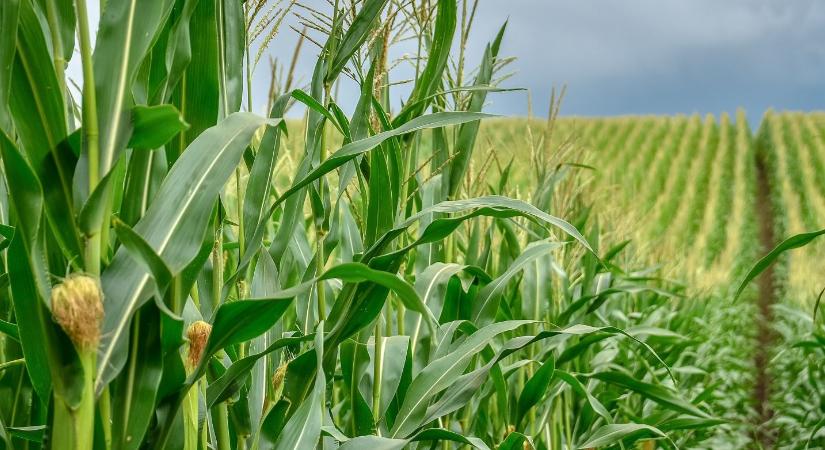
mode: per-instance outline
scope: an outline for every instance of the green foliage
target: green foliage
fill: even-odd
[[[330,14],[313,11],[312,36],[321,49],[311,81],[300,89],[274,79],[272,98],[252,98],[253,54],[275,37],[279,21],[269,19],[266,2],[227,0],[107,0],[92,50],[85,2],[14,0],[0,3],[3,38],[0,46],[0,152],[2,156],[0,318],[0,448],[176,449],[443,448],[557,449],[649,445],[696,447],[740,410],[724,403],[714,389],[719,360],[702,355],[718,350],[713,319],[695,330],[708,311],[683,305],[681,287],[656,273],[628,242],[611,246],[609,218],[585,187],[595,169],[598,183],[615,183],[624,173],[601,174],[602,167],[630,167],[632,191],[645,209],[655,209],[644,230],[665,232],[673,215],[682,220],[671,240],[714,234],[714,264],[740,263],[736,253],[747,245],[730,237],[753,224],[750,207],[729,200],[739,191],[726,192],[716,208],[734,207],[738,220],[724,233],[712,225],[719,212],[702,203],[717,178],[735,177],[739,188],[753,186],[745,164],[729,155],[730,129],[694,118],[592,121],[592,146],[608,150],[599,164],[576,159],[552,132],[554,113],[530,144],[530,157],[499,162],[484,122],[486,95],[499,90],[508,59],[499,54],[506,27],[491,36],[476,69],[466,67],[464,54],[475,11],[466,1],[408,2],[373,0],[334,3]],[[105,297],[100,346],[94,351],[77,347],[51,317],[50,287],[76,272],[98,278]],[[402,40],[419,43],[413,90],[396,112],[387,100],[398,96],[386,47]],[[344,76],[357,82],[360,97],[350,117],[335,101]],[[66,58],[81,57],[85,80],[79,96],[66,87]],[[298,103],[306,108],[300,131],[283,118]],[[248,111],[264,99],[269,118]],[[724,176],[709,174],[719,160],[728,166]],[[687,197],[692,212],[676,214]],[[260,27],[268,37],[253,43]]]

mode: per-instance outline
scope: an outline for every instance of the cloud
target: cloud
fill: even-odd
[[[825,2],[814,0],[670,0],[481,0],[467,51],[469,64],[477,63],[485,46],[505,20],[510,21],[500,53],[519,58],[512,68],[517,71],[507,84],[531,89],[537,111],[544,110],[552,86],[568,85],[568,95],[562,113],[585,115],[712,112],[731,111],[742,105],[755,122],[766,108],[805,110],[823,108],[825,76]],[[295,46],[297,34],[285,24],[258,68],[254,78],[254,94],[261,102],[254,108],[261,113],[270,79],[268,57],[287,63]],[[490,94],[490,109],[495,113],[521,115],[528,113],[525,94]],[[309,81],[318,49],[307,43],[296,70],[299,80]],[[338,98],[344,106],[354,102],[358,93],[352,83],[341,86]],[[77,54],[71,61],[69,75],[80,81],[79,58]],[[326,0],[303,0],[306,4],[329,10]],[[402,79],[410,76],[411,70],[402,66],[394,75]],[[394,51],[395,57],[414,50],[411,43]],[[98,19],[97,2],[90,2],[92,24]],[[395,98],[401,97],[404,87],[396,89]]]
[[[780,2],[731,0],[722,2],[710,0],[657,1],[653,0],[552,1],[524,0],[508,3],[506,8],[486,8],[479,17],[485,30],[499,20],[504,9],[509,9],[511,28],[501,52],[519,57],[518,73],[511,82],[531,88],[537,101],[546,99],[551,85],[568,84],[570,94],[562,111],[573,114],[594,115],[639,113],[718,112],[744,106],[756,119],[766,107],[810,109],[822,106],[820,93],[825,92],[825,45],[825,3],[813,1]],[[499,97],[493,108],[501,113],[524,113],[523,99]]]

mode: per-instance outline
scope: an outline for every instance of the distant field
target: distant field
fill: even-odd
[[[506,188],[512,194],[529,194],[535,152],[549,152],[554,161],[574,164],[591,202],[612,222],[611,239],[616,242],[630,239],[637,252],[664,266],[668,274],[706,291],[727,290],[762,253],[755,199],[758,190],[757,156],[765,162],[764,180],[770,188],[773,225],[777,239],[825,226],[825,177],[817,176],[825,172],[825,113],[768,113],[760,127],[754,130],[741,112],[735,115],[628,116],[605,118],[560,117],[550,124],[544,119],[502,118],[482,122],[473,163],[477,178],[497,180],[507,164],[512,164]],[[813,300],[819,289],[811,281],[825,254],[825,242],[816,243],[788,254],[783,262],[783,285],[786,295],[807,303]],[[303,148],[301,120],[290,121],[287,148]],[[422,136],[422,148],[432,148],[428,134]],[[484,194],[485,184],[473,186],[479,195]],[[332,140],[338,139],[337,133],[329,133]]]

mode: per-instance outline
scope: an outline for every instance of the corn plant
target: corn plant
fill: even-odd
[[[663,304],[675,296],[660,281],[624,269],[614,260],[624,245],[599,253],[600,228],[588,221],[589,206],[575,187],[574,167],[537,156],[533,192],[524,200],[505,196],[512,166],[500,167],[498,184],[491,181],[491,159],[475,156],[482,111],[510,60],[498,55],[505,27],[492,36],[475,71],[465,68],[466,43],[478,2],[368,0],[332,1],[328,12],[304,7],[305,38],[317,46],[318,56],[309,84],[295,90],[291,76],[273,83],[267,117],[252,113],[252,74],[292,3],[230,0],[113,0],[104,1],[93,48],[86,0],[6,0],[0,6],[4,36],[0,48],[0,156],[2,160],[2,351],[0,355],[0,444],[1,448],[139,449],[480,448],[589,448],[631,444],[640,439],[672,446],[666,431],[719,424],[701,405],[681,398],[671,365],[679,362],[665,331],[650,327],[626,331],[612,325],[620,311],[641,311],[648,302]],[[396,111],[391,108],[391,46],[411,36],[419,43],[411,92]],[[300,147],[282,151],[290,137],[283,116],[295,104],[306,108]],[[343,76],[356,83],[360,97],[348,116],[334,94]],[[81,58],[82,89],[66,80],[66,63],[72,57]],[[571,223],[550,212],[572,216]]]

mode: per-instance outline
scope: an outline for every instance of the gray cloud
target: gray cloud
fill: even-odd
[[[501,54],[519,58],[512,68],[517,72],[506,84],[530,89],[538,112],[545,109],[551,86],[569,86],[562,113],[581,115],[651,114],[734,111],[739,106],[747,108],[751,122],[757,122],[765,108],[812,110],[823,108],[825,89],[825,2],[814,0],[511,0],[481,0],[468,51],[469,61],[475,63],[504,20],[510,19]],[[287,62],[298,37],[285,25],[259,66],[253,84],[260,112],[269,85],[268,56]],[[528,112],[525,93],[490,95],[490,111],[502,114],[524,115]],[[308,44],[296,69],[301,80],[308,81],[318,49]],[[353,85],[344,84],[338,93],[342,104],[351,104],[357,95]],[[79,58],[74,57],[68,74],[80,80]],[[394,75],[398,78],[410,77],[410,70],[400,67]],[[326,0],[307,0],[303,2],[327,9]],[[395,49],[396,57],[413,49],[409,46]],[[404,88],[400,88],[393,97],[400,98]],[[94,24],[98,11],[91,11]]]
[[[740,106],[747,108],[751,121],[756,121],[766,108],[811,109],[822,108],[825,87],[825,3],[813,1],[724,1],[704,0],[660,1],[652,0],[554,1],[525,0],[512,2],[489,2],[480,18],[491,27],[506,9],[513,26],[501,51],[520,57],[512,83],[529,87],[537,100],[548,98],[550,85],[567,84],[569,94],[563,108],[567,114],[606,115],[637,113],[676,113],[733,111]],[[492,109],[504,113],[524,113],[523,99],[499,97]],[[501,12],[490,11],[495,3]]]

